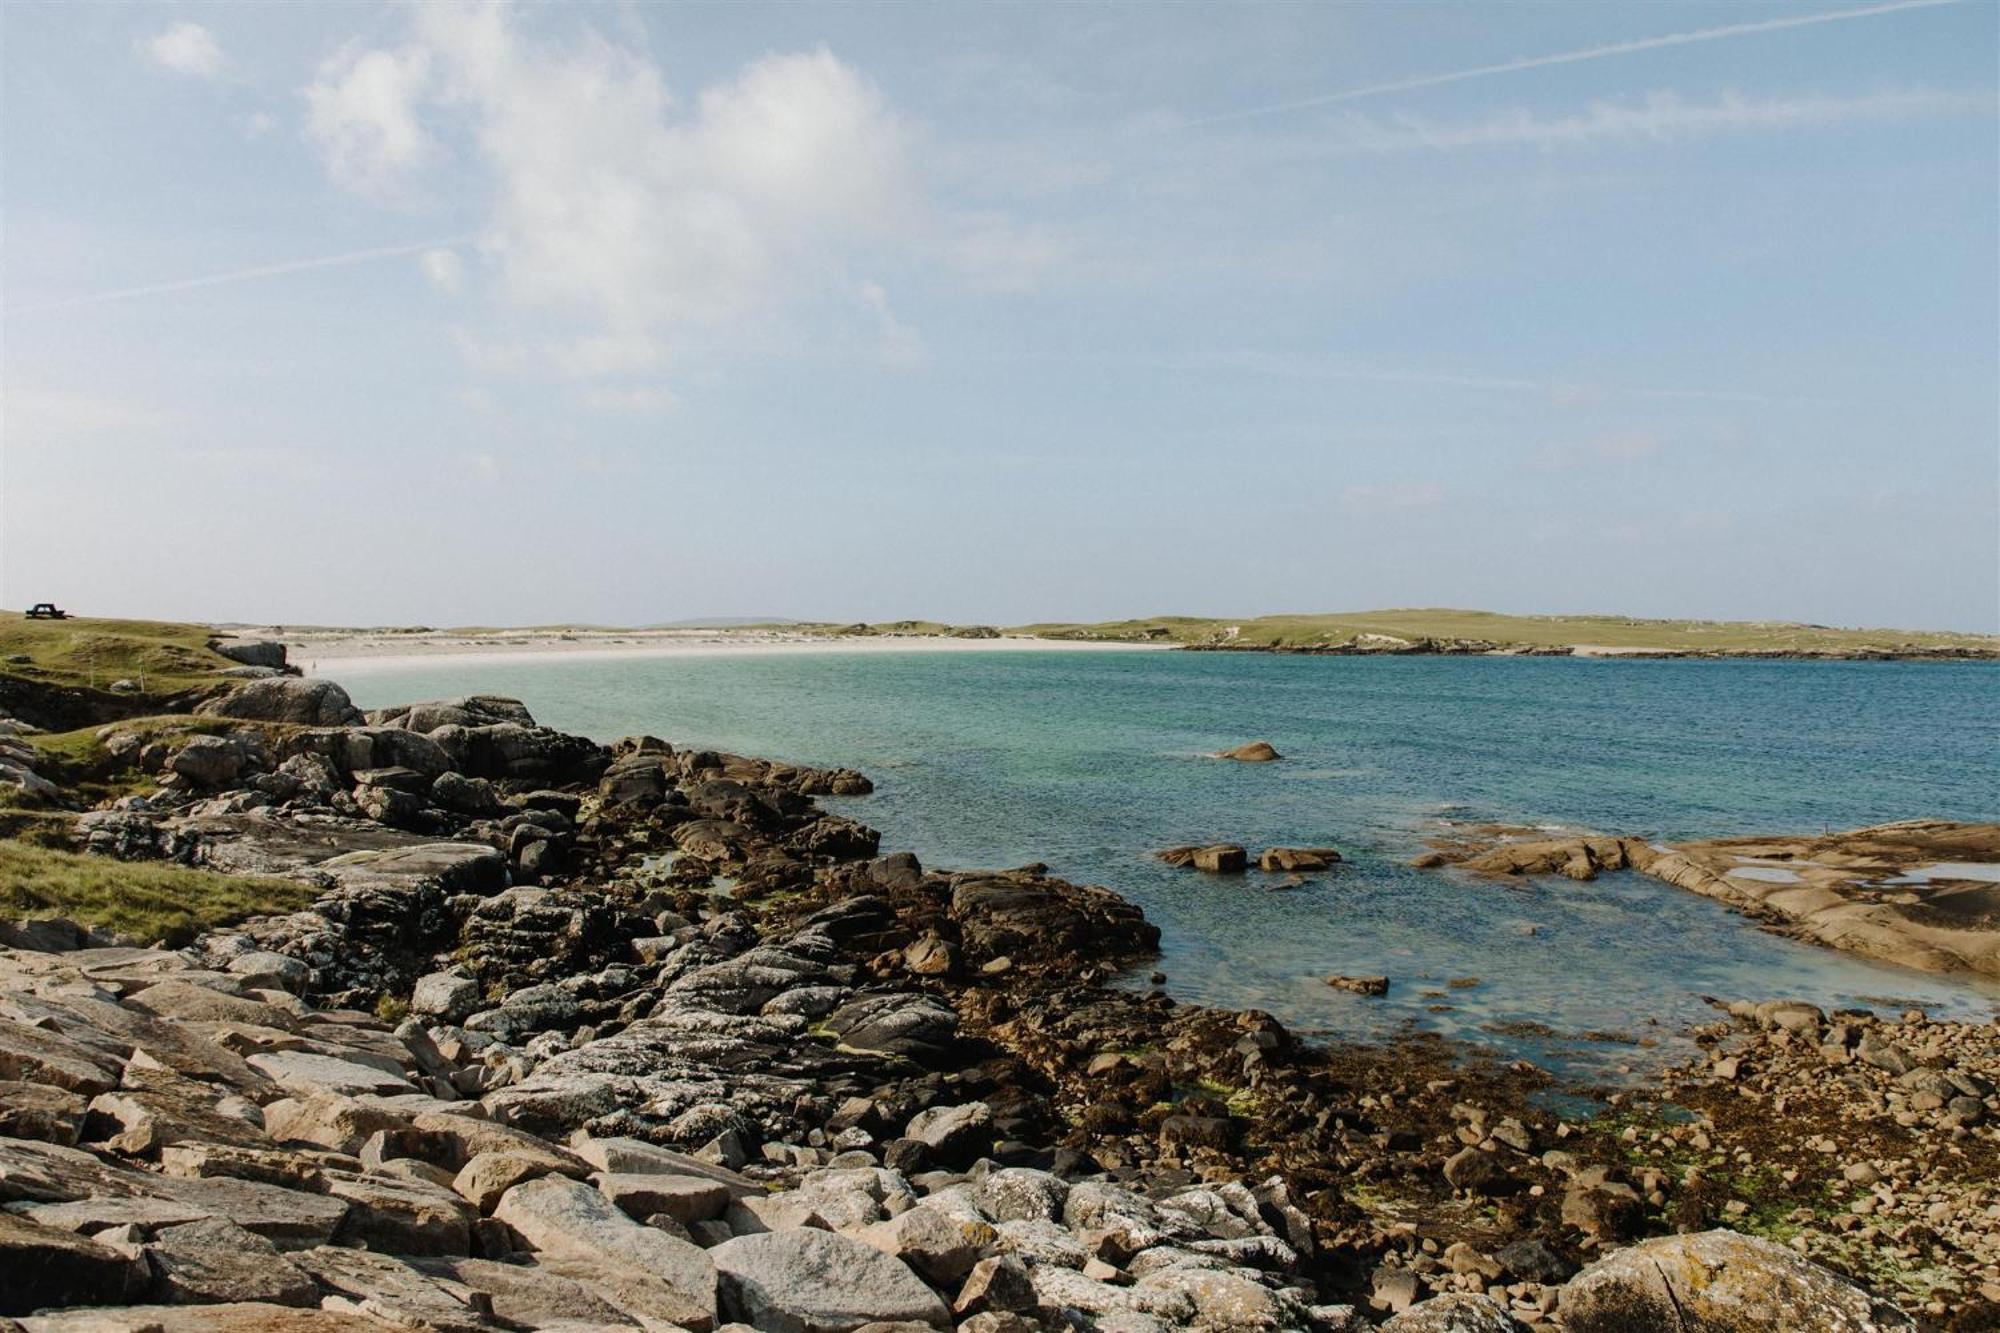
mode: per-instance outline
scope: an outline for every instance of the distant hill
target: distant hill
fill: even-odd
[[[1683,619],[1646,619],[1613,615],[1526,616],[1447,608],[1405,608],[1347,613],[1284,614],[1240,619],[1170,616],[1092,623],[1040,623],[1012,628],[1009,632],[1061,639],[1175,643],[1189,646],[1314,650],[1355,643],[1387,650],[1391,645],[1371,640],[1466,641],[1533,649],[1590,648],[1641,652],[1845,654],[1881,650],[2000,652],[2000,636],[1938,631],[1840,628],[1793,622],[1736,622]]]

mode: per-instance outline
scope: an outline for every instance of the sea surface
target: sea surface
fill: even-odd
[[[1771,935],[1713,902],[1633,874],[1504,884],[1407,867],[1445,820],[1578,826],[1667,840],[1751,832],[1804,832],[1921,816],[2000,819],[2000,669],[1980,663],[1768,662],[1457,658],[1323,658],[1170,652],[875,652],[855,654],[454,662],[450,657],[327,671],[366,708],[481,691],[520,697],[542,723],[608,740],[624,734],[869,772],[875,795],[825,802],[882,830],[884,850],[913,850],[930,867],[1008,867],[1039,860],[1070,880],[1106,884],[1137,902],[1162,929],[1166,989],[1181,1000],[1270,1010],[1298,1031],[1336,1037],[1380,1037],[1411,1028],[1482,1042],[1584,1075],[1614,1076],[1680,1052],[1679,1031],[1715,1016],[1703,998],[1779,998],[1984,1018],[2000,1011],[2000,988],[1879,965]],[[1284,892],[1281,876],[1214,877],[1157,863],[1157,848],[1206,841],[1339,847],[1345,863]],[[1391,976],[1387,998],[1333,992],[1320,978],[1330,973]],[[1252,738],[1272,741],[1285,760],[1249,766],[1206,756]]]

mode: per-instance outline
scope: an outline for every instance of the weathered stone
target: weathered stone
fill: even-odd
[[[865,1244],[833,1233],[808,1229],[738,1237],[708,1252],[720,1277],[724,1316],[751,1324],[762,1333],[847,1333],[877,1321],[904,1320],[946,1329],[951,1323],[943,1301],[904,1264]]]
[[[323,1303],[330,1308],[429,1333],[485,1333],[492,1325],[444,1285],[396,1258],[363,1250],[328,1245],[292,1256],[293,1261],[331,1294]]]
[[[451,1189],[422,1180],[375,1173],[364,1175],[329,1174],[326,1184],[329,1195],[352,1204],[335,1238],[340,1243],[361,1244],[378,1251],[417,1255],[463,1255],[469,1252],[473,1211]]]
[[[972,1267],[960,1289],[953,1305],[954,1312],[962,1317],[986,1312],[1031,1312],[1037,1307],[1038,1297],[1026,1266],[1016,1255],[1007,1254],[982,1258]]]
[[[690,1243],[636,1223],[615,1208],[601,1193],[576,1181],[552,1176],[517,1185],[503,1197],[493,1213],[540,1253],[581,1263],[631,1267],[669,1285],[682,1304],[674,1319],[692,1329],[710,1329],[716,1319],[716,1269],[708,1254]]]
[[[265,1132],[275,1141],[311,1143],[341,1153],[354,1154],[377,1132],[407,1127],[408,1122],[393,1113],[335,1094],[321,1094],[298,1099],[286,1099],[264,1106]]]
[[[683,1226],[720,1217],[731,1201],[732,1190],[722,1183],[696,1176],[637,1173],[598,1173],[592,1179],[597,1188],[626,1215],[641,1221],[658,1214],[664,1214]]]
[[[272,1243],[221,1217],[161,1229],[146,1250],[157,1298],[172,1304],[215,1304],[253,1301],[285,1306],[316,1306],[319,1294],[312,1277],[283,1258]]]
[[[553,1166],[545,1156],[531,1156],[503,1149],[476,1153],[461,1169],[451,1183],[453,1189],[482,1213],[490,1213],[504,1195],[517,1185],[552,1173]]]
[[[83,1304],[119,1304],[137,1294],[144,1279],[144,1268],[128,1255],[78,1235],[0,1212],[0,1278],[0,1315],[24,1315],[41,1308]]]
[[[1269,762],[1283,757],[1268,741],[1259,740],[1246,743],[1221,752],[1218,757],[1243,762]]]
[[[1683,1333],[1743,1333],[1772,1329],[1811,1329],[1819,1333],[1886,1333],[1916,1328],[1908,1315],[1781,1245],[1723,1230],[1653,1239],[1618,1251],[1584,1269],[1563,1288],[1560,1309],[1568,1333],[1618,1333],[1645,1328],[1671,1328]]]
[[[78,1094],[56,1086],[38,1083],[10,1080],[0,1082],[0,1137],[37,1140],[69,1146],[75,1145],[82,1130],[88,1102]]]
[[[309,1097],[320,1094],[355,1096],[366,1094],[396,1095],[417,1091],[407,1078],[369,1065],[305,1051],[269,1051],[248,1057],[247,1062],[294,1096]]]
[[[1518,1326],[1506,1309],[1483,1294],[1449,1293],[1424,1301],[1393,1317],[1381,1325],[1381,1333],[1515,1333]],[[1637,1327],[1628,1329],[1626,1333],[1640,1333]]]
[[[975,1102],[957,1106],[934,1107],[918,1113],[906,1126],[904,1137],[921,1143],[937,1161],[950,1161],[982,1152],[992,1143],[992,1110],[985,1102]]]
[[[870,1224],[853,1232],[854,1238],[903,1262],[933,1285],[948,1290],[962,1283],[988,1247],[996,1242],[998,1234],[991,1225],[975,1216],[970,1217],[941,1208],[919,1205],[881,1222]]]
[[[330,680],[276,677],[244,682],[228,694],[200,705],[195,712],[207,716],[303,724],[311,726],[359,726],[367,720],[342,688]]]

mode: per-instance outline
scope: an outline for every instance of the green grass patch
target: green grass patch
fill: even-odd
[[[131,679],[148,695],[167,694],[212,683],[219,672],[236,664],[207,648],[212,632],[204,626],[166,622],[80,618],[57,621],[28,620],[18,612],[0,612],[0,671],[51,684],[105,690],[116,680]]]
[[[158,863],[121,861],[106,857],[0,841],[0,917],[64,917],[89,926],[106,928],[144,942],[162,940],[178,946],[203,930],[231,924],[256,915],[294,911],[307,905],[318,895],[315,886],[297,881],[239,876]]]
[[[1507,645],[1554,647],[1585,645],[1653,651],[1852,651],[1866,648],[1953,647],[2000,651],[2000,636],[1896,629],[1847,629],[1789,622],[1738,622],[1650,619],[1606,615],[1520,616],[1457,609],[1421,608],[1348,613],[1278,615],[1241,619],[1171,616],[1091,623],[1052,622],[1020,626],[1009,632],[1056,638],[1187,644],[1224,643],[1260,647],[1309,647],[1339,644],[1364,633],[1413,640],[1421,638],[1484,640]]]

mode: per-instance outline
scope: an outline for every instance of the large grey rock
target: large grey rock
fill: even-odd
[[[716,1266],[701,1248],[630,1220],[596,1189],[563,1177],[547,1176],[513,1187],[502,1199],[492,1214],[543,1255],[597,1268],[632,1268],[668,1286],[680,1299],[674,1320],[698,1332],[713,1327],[717,1310]]]
[[[1424,1301],[1381,1324],[1381,1333],[1515,1333],[1519,1326],[1506,1310],[1487,1296],[1481,1294],[1449,1293]],[[1659,1326],[1664,1330],[1675,1326],[1668,1324]],[[1638,1333],[1637,1328],[1628,1328],[1628,1333]]]
[[[331,1246],[312,1249],[292,1258],[332,1295],[327,1306],[366,1316],[392,1326],[425,1330],[431,1333],[483,1333],[493,1326],[445,1286],[397,1258],[358,1249]]]
[[[312,1278],[281,1256],[274,1244],[220,1217],[161,1229],[146,1250],[157,1298],[172,1304],[215,1304],[251,1301],[298,1307],[317,1305],[319,1292]]]
[[[848,1333],[871,1323],[904,1321],[948,1329],[951,1320],[943,1302],[907,1265],[863,1243],[825,1231],[806,1229],[737,1237],[708,1252],[720,1277],[724,1316],[750,1324],[762,1333]]]
[[[281,669],[287,665],[287,650],[283,642],[272,640],[222,640],[212,644],[213,650],[222,656],[240,664],[262,668]]]
[[[1811,1329],[1818,1333],[1902,1333],[1917,1327],[1908,1315],[1835,1274],[1774,1243],[1719,1229],[1703,1233],[1657,1238],[1618,1251],[1584,1269],[1563,1288],[1560,1309],[1567,1333],[1624,1333],[1628,1330],[1659,1328],[1684,1333],[1750,1333],[1754,1330]]]
[[[307,1097],[323,1093],[347,1096],[370,1094],[393,1095],[414,1092],[415,1088],[406,1078],[369,1065],[306,1051],[268,1051],[249,1056],[246,1061],[291,1094]]]
[[[246,748],[230,737],[206,735],[193,736],[167,759],[167,768],[201,788],[219,788],[234,782],[246,768]]]
[[[84,1304],[120,1304],[139,1292],[144,1269],[129,1256],[81,1236],[0,1212],[0,1299],[0,1315],[24,1315],[42,1307]]]
[[[195,710],[200,715],[321,726],[353,726],[362,724],[366,719],[342,687],[329,680],[277,677],[244,682],[222,697],[205,702]]]
[[[410,1009],[412,1013],[441,1020],[448,1023],[460,1020],[477,1008],[481,998],[479,984],[471,978],[448,972],[439,972],[426,975],[418,980],[411,994]]]

